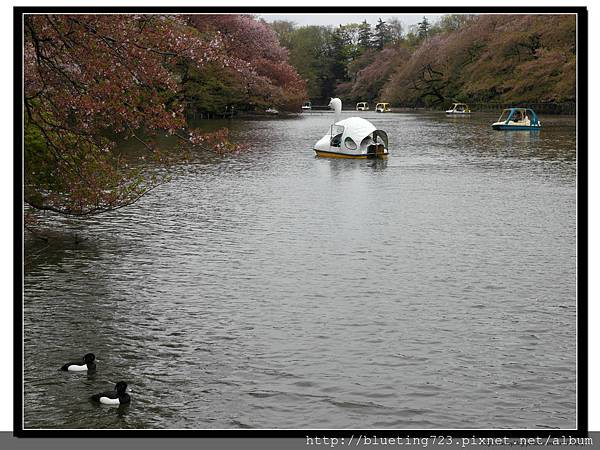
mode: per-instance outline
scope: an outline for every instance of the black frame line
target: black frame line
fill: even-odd
[[[476,6],[470,7],[417,7],[413,6],[401,7],[378,6],[364,7],[271,7],[246,6],[208,7],[74,7],[70,6],[52,7],[26,7],[18,6],[13,8],[13,138],[14,174],[13,209],[13,263],[14,275],[13,322],[14,326],[13,357],[13,432],[16,437],[31,438],[65,437],[146,438],[162,437],[167,438],[212,438],[216,437],[243,438],[285,437],[304,438],[308,436],[349,437],[355,435],[386,437],[408,436],[414,437],[451,436],[455,438],[504,437],[515,438],[537,436],[560,438],[567,434],[576,437],[588,437],[588,137],[588,7],[578,6],[539,7],[535,6],[503,7]],[[23,15],[47,13],[60,14],[125,14],[129,13],[162,14],[232,14],[236,13],[259,14],[332,14],[341,12],[348,14],[431,14],[435,13],[508,14],[575,14],[577,18],[577,74],[576,123],[577,175],[576,225],[577,247],[577,347],[576,354],[577,360],[576,429],[423,429],[419,430],[397,429],[157,429],[32,429],[23,427],[23,305],[24,286],[23,207],[23,37]]]

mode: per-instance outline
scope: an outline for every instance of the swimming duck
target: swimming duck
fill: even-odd
[[[100,393],[92,395],[91,398],[93,401],[98,402],[102,404],[113,405],[118,405],[129,404],[132,398],[126,392],[127,388],[127,384],[122,381],[117,382],[113,391],[107,391]]]
[[[61,367],[61,370],[66,371],[91,371],[96,369],[95,356],[93,353],[89,353],[83,356],[82,360],[74,362],[69,362],[65,364]]]

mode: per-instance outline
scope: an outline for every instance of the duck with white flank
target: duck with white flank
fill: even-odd
[[[101,404],[112,405],[123,405],[131,403],[131,398],[129,394],[127,394],[127,384],[122,381],[117,382],[113,391],[107,391],[92,395],[90,399]]]
[[[78,361],[73,362],[69,362],[65,364],[61,367],[61,370],[66,371],[92,371],[96,369],[95,356],[93,353],[89,353],[84,355],[82,359]]]
[[[372,123],[359,117],[352,117],[341,120],[342,101],[338,98],[332,98],[328,106],[334,110],[335,114],[334,124],[330,126],[330,131],[314,145],[314,150],[319,157],[364,159],[369,158],[387,158],[388,154],[388,138],[386,132],[382,130],[378,130]]]

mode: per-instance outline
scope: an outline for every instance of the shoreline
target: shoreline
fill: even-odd
[[[575,102],[555,103],[547,103],[541,102],[537,103],[519,102],[513,103],[468,103],[472,113],[499,113],[506,108],[517,107],[529,108],[534,110],[537,114],[575,116],[577,115],[577,105]],[[237,112],[233,114],[227,113],[194,113],[186,115],[188,119],[192,121],[199,120],[228,120],[262,118],[291,118],[313,113],[326,114],[333,113],[333,111],[320,107],[316,107],[309,111],[287,112],[280,112],[277,114],[255,111],[251,111]],[[423,106],[392,106],[392,112],[444,112],[446,108],[429,107]],[[343,112],[356,111],[352,108],[343,108]],[[374,110],[370,110],[366,112],[374,112]]]

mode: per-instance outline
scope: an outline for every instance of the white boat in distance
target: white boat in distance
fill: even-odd
[[[457,114],[459,115],[470,114],[471,112],[467,104],[463,103],[453,103],[452,107],[448,110],[445,110],[446,114]]]
[[[391,112],[391,109],[389,103],[385,103],[384,102],[380,103],[377,103],[376,108],[376,112],[382,113],[387,112]]]

